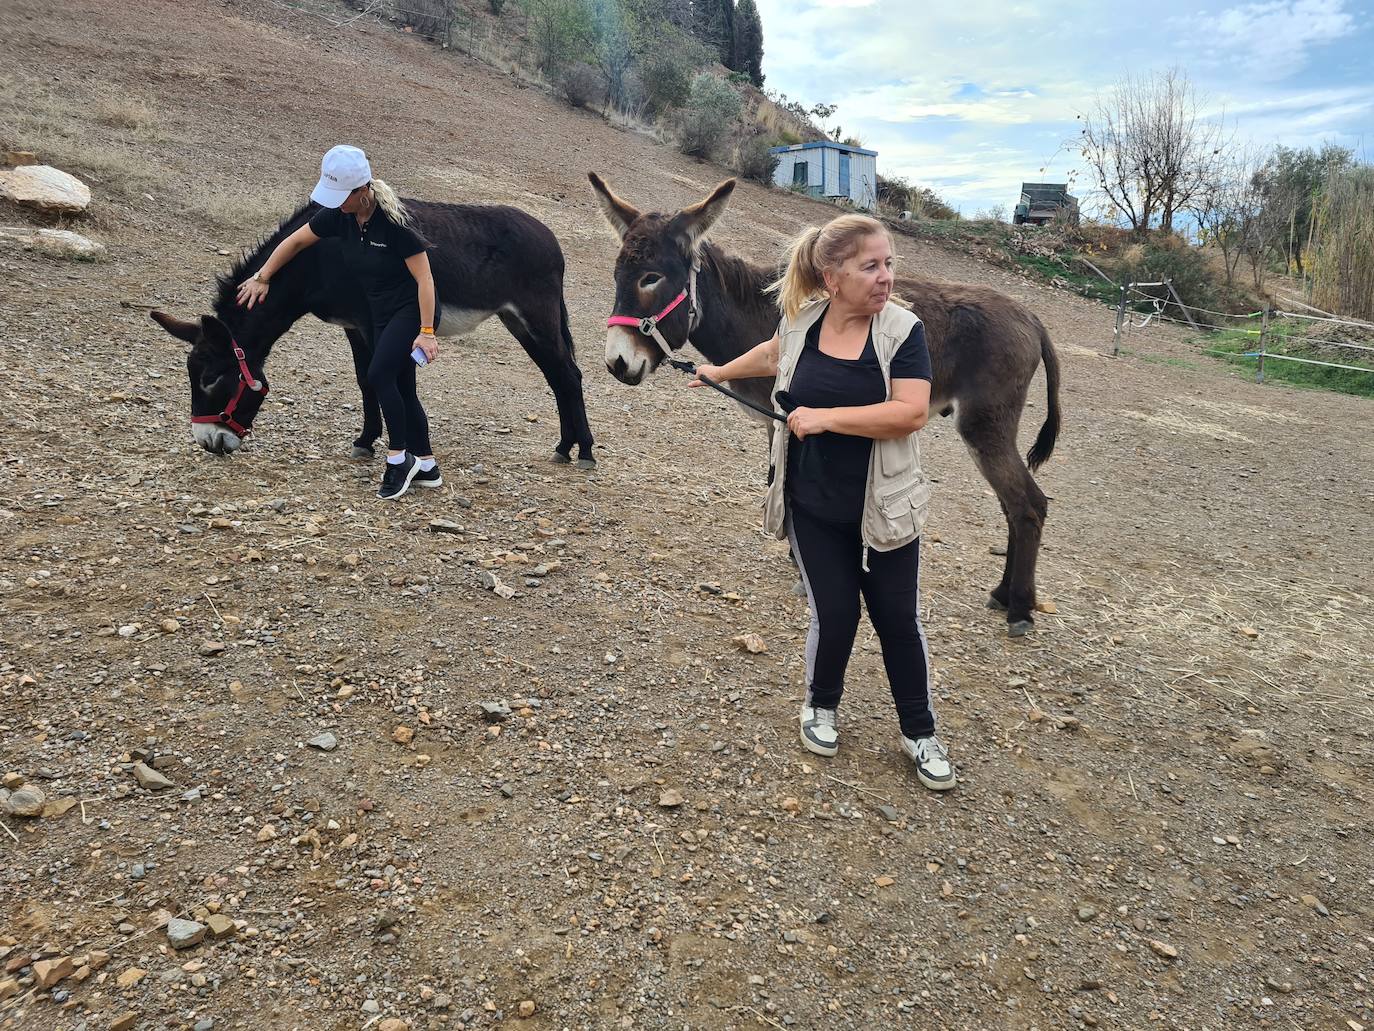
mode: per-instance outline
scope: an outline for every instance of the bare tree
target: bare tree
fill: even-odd
[[[1224,127],[1201,117],[1201,101],[1185,73],[1176,68],[1142,78],[1128,75],[1099,97],[1092,112],[1082,115],[1081,151],[1106,202],[1140,235],[1153,227],[1158,216],[1158,228],[1171,233],[1175,215],[1184,210],[1213,174],[1227,146]]]
[[[1265,199],[1258,171],[1265,166],[1266,156],[1249,150],[1236,150],[1215,165],[1185,206],[1196,222],[1202,243],[1216,247],[1222,258],[1228,285],[1234,285],[1236,272],[1242,257],[1250,258],[1252,276],[1262,275],[1262,262],[1256,264],[1256,255],[1262,256],[1268,245],[1269,227],[1265,212]]]

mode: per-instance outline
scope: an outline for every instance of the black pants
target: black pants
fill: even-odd
[[[388,445],[391,450],[407,450],[418,457],[432,453],[427,415],[418,397],[416,384],[417,366],[410,354],[421,325],[418,306],[410,306],[400,310],[375,328],[373,340],[373,355],[367,375],[369,385],[376,394],[388,434]]]
[[[809,704],[822,708],[838,708],[843,691],[845,673],[858,627],[861,593],[879,640],[903,735],[913,738],[934,734],[935,720],[930,697],[928,650],[919,617],[919,539],[891,552],[868,551],[868,572],[863,571],[862,543],[859,524],[834,523],[815,518],[788,501],[788,534],[811,607],[811,624],[805,648]]]

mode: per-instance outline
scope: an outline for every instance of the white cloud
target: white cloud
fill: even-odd
[[[1267,0],[1228,8],[1216,14],[1202,14],[1183,23],[1204,42],[1208,52],[1234,65],[1243,63],[1249,75],[1257,79],[1273,81],[1284,78],[1307,65],[1311,48],[1339,40],[1357,29],[1355,18],[1345,10],[1345,0]]]

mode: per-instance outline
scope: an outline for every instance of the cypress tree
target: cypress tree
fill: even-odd
[[[761,67],[763,52],[763,32],[761,20],[755,0],[739,0],[735,15],[735,30],[737,70],[747,73],[756,87],[762,87],[764,78]]]

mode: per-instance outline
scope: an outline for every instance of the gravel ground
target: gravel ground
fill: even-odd
[[[665,371],[637,389],[615,383],[599,357],[616,243],[599,221],[584,172],[594,168],[635,204],[669,209],[699,198],[726,173],[555,103],[511,78],[362,20],[342,29],[266,0],[8,1],[0,140],[45,148],[94,187],[93,213],[73,226],[110,246],[95,264],[0,250],[0,765],[13,814],[0,818],[0,1029],[214,1028],[1342,1028],[1373,1024],[1370,839],[1373,448],[1368,400],[1250,384],[1208,360],[1169,327],[1138,332],[1129,358],[1110,359],[1111,311],[960,255],[903,238],[903,269],[995,285],[1028,303],[1049,327],[1065,365],[1066,432],[1039,480],[1053,498],[1039,583],[1052,608],[1030,638],[1012,641],[982,600],[1000,572],[1001,513],[945,421],[925,430],[928,468],[939,484],[925,543],[924,595],[942,726],[963,780],[948,796],[924,792],[900,756],[875,639],[861,632],[843,716],[844,751],[831,762],[800,752],[795,729],[805,619],[782,547],[759,531],[764,437],[726,404]],[[544,382],[499,325],[485,326],[422,374],[447,488],[386,507],[370,496],[378,468],[346,459],[361,414],[341,333],[302,322],[272,359],[273,393],[244,452],[222,460],[192,446],[181,351],[145,317],[153,304],[185,317],[206,309],[212,279],[310,185],[318,152],[343,138],[362,143],[402,191],[437,199],[516,203],[548,222],[568,253],[568,298],[601,465],[593,474],[549,464],[557,420]],[[745,184],[715,235],[728,248],[761,261],[828,208]],[[1044,417],[1038,386],[1022,437]]]

